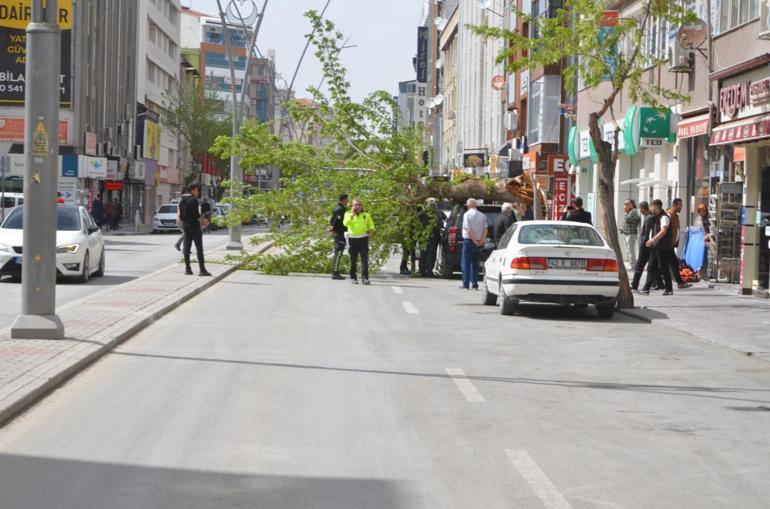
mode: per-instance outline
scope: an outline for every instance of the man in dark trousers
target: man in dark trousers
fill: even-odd
[[[632,290],[638,290],[639,284],[644,270],[648,263],[650,256],[650,250],[646,245],[646,241],[651,237],[650,233],[652,232],[656,220],[655,215],[650,212],[649,204],[645,201],[639,203],[639,209],[642,219],[642,226],[639,237],[640,241],[638,251],[637,261],[635,265],[633,278],[631,286]]]
[[[340,194],[338,203],[334,209],[333,209],[328,230],[333,235],[334,247],[333,255],[332,276],[332,280],[344,280],[345,278],[339,274],[339,266],[346,247],[346,241],[345,234],[347,230],[343,223],[345,214],[347,210],[348,198],[348,194]]]
[[[200,184],[192,184],[189,189],[190,195],[182,198],[178,207],[178,219],[182,224],[184,235],[184,246],[183,251],[186,269],[185,275],[194,275],[190,265],[190,257],[192,244],[195,243],[199,267],[199,276],[212,276],[205,268],[201,226],[206,224],[205,218],[202,218],[200,213],[198,199],[200,188]]]
[[[501,214],[496,218],[493,227],[494,243],[496,248],[497,248],[501,239],[508,229],[517,221],[514,212],[512,203],[504,203],[502,206]]]
[[[575,210],[567,216],[567,221],[577,222],[592,225],[592,218],[591,213],[583,209],[583,201],[581,197],[576,197],[574,201]]]
[[[434,275],[433,271],[435,267],[437,258],[437,251],[441,241],[441,235],[444,225],[446,216],[438,207],[438,202],[433,198],[427,199],[427,209],[432,222],[430,236],[427,242],[427,249],[421,253],[420,267],[423,277],[432,278]]]
[[[673,295],[673,289],[670,269],[670,261],[669,256],[674,244],[671,226],[671,218],[663,209],[663,205],[661,200],[657,199],[652,202],[652,211],[654,215],[654,224],[649,239],[645,239],[645,244],[650,250],[649,270],[644,288],[640,293],[648,296],[653,282],[658,280],[659,276],[662,274],[665,286],[664,296]]]
[[[203,199],[200,205],[200,210],[202,218],[205,220],[206,227],[202,229],[208,233],[208,227],[210,223],[212,215],[212,208],[210,203],[207,198],[203,198]]]
[[[104,222],[104,206],[101,198],[102,197],[98,196],[93,200],[91,212],[94,219],[98,226],[101,228]]]

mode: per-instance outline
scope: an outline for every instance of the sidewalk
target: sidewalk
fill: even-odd
[[[184,276],[182,264],[176,264],[125,284],[95,294],[58,309],[58,314],[64,323],[67,340],[11,340],[9,329],[0,331],[0,426],[60,385],[116,346],[173,309],[226,277],[237,269],[237,266],[212,263],[206,264],[213,277]],[[249,251],[263,252],[270,248],[270,243],[252,246],[246,238],[246,246]],[[223,256],[224,251],[213,251],[206,254],[211,260]]]
[[[748,296],[739,296],[737,285],[727,285],[700,283],[688,289],[675,290],[675,296],[663,297],[661,292],[654,292],[649,296],[634,294],[636,309],[623,311],[623,313],[653,324],[667,326],[717,345],[770,361],[770,301]],[[651,334],[665,334],[665,329],[657,328]]]

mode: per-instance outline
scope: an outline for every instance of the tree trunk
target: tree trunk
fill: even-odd
[[[608,242],[616,254],[619,272],[619,290],[617,300],[617,309],[634,308],[634,299],[624,261],[615,214],[614,197],[614,187],[615,167],[613,163],[612,146],[602,139],[602,134],[599,128],[599,117],[595,113],[590,115],[589,125],[590,135],[596,149],[599,159],[599,169],[598,184],[599,198],[601,202],[602,222]]]
[[[492,181],[472,177],[457,183],[437,181],[430,181],[419,194],[426,197],[432,197],[440,199],[447,199],[459,203],[465,202],[469,198],[483,199],[484,201],[523,203],[533,207],[534,199],[534,191],[530,180],[527,175],[515,178]],[[545,212],[546,197],[540,190],[538,202],[544,218]]]

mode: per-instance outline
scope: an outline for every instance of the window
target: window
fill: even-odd
[[[558,225],[527,225],[522,227],[518,240],[520,244],[565,245],[604,246],[603,240],[593,228],[586,226]]]
[[[542,143],[559,143],[560,129],[559,105],[561,101],[561,76],[545,76],[530,83],[528,100],[527,119],[528,142],[530,146]]]
[[[755,19],[759,16],[759,0],[713,0],[717,4],[712,6],[712,20],[714,35],[725,32]]]
[[[57,206],[57,231],[79,231],[81,228],[81,219],[78,207],[66,206]],[[23,208],[16,208],[10,214],[3,225],[3,228],[19,230],[23,229]]]
[[[510,226],[501,239],[496,249],[505,249],[513,236],[517,228],[517,223]]]

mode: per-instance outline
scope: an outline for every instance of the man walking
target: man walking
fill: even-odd
[[[662,274],[665,286],[664,296],[673,295],[673,290],[670,269],[670,261],[669,256],[673,246],[673,238],[671,226],[671,218],[663,209],[663,205],[661,200],[657,199],[652,202],[652,211],[654,215],[654,222],[652,230],[650,233],[650,238],[646,240],[645,244],[650,250],[650,257],[648,274],[644,288],[640,293],[648,296],[653,282],[658,280],[659,276]]]
[[[175,243],[175,250],[180,251],[185,239],[185,235],[183,225],[179,218],[179,214],[177,214],[177,225],[180,231],[182,232]],[[189,193],[186,193],[181,196],[180,202],[190,195]],[[179,204],[178,207],[179,210]]]
[[[98,226],[101,228],[104,222],[104,206],[101,197],[97,196],[93,201],[91,211],[93,217]]]
[[[637,208],[634,200],[629,199],[624,202],[624,226],[621,231],[624,235],[628,255],[628,259],[631,266],[635,266],[636,262],[636,257],[638,249],[638,238],[639,228],[641,221],[641,217]]]
[[[478,290],[478,277],[480,258],[480,250],[484,244],[488,233],[487,217],[477,209],[477,201],[471,197],[467,202],[467,211],[463,217],[463,245],[461,257],[462,280],[463,284],[460,288],[468,290],[471,286],[474,290]]]
[[[502,237],[509,228],[516,222],[516,218],[514,212],[512,203],[504,203],[502,206],[501,214],[496,218],[493,227],[493,236],[496,249],[497,248]]]
[[[332,280],[344,280],[345,278],[339,274],[339,268],[340,264],[346,245],[346,240],[345,238],[346,228],[343,223],[347,210],[348,198],[348,194],[341,194],[338,199],[338,203],[333,210],[330,220],[328,231],[332,233],[334,245],[332,267]]]
[[[634,268],[634,274],[631,286],[631,290],[638,290],[640,281],[645,268],[648,264],[650,256],[650,251],[645,242],[650,238],[656,219],[655,215],[651,213],[648,202],[644,201],[639,203],[639,211],[641,215],[642,228],[639,237],[641,240],[638,247],[638,253]]]
[[[670,248],[668,257],[670,269],[673,273],[673,277],[676,281],[679,289],[683,289],[691,287],[692,285],[684,282],[681,276],[679,266],[679,259],[676,250],[679,244],[680,229],[679,214],[683,207],[683,202],[681,198],[675,198],[672,203],[672,207],[668,210],[668,214],[671,219],[672,244]]]
[[[363,285],[369,285],[369,237],[374,234],[375,227],[370,215],[363,211],[362,203],[359,198],[355,198],[352,203],[352,209],[345,213],[343,223],[348,232],[350,264],[350,276],[353,284],[358,284],[357,275],[357,260],[360,254],[361,259],[362,279]]]
[[[191,247],[194,242],[196,249],[200,276],[212,276],[205,268],[201,225],[206,226],[207,222],[200,214],[198,199],[200,188],[200,184],[192,184],[189,189],[190,195],[182,198],[178,207],[178,220],[182,223],[184,235],[184,246],[183,251],[186,270],[184,274],[189,275],[193,274],[190,263]]]
[[[574,204],[575,210],[567,216],[567,221],[577,222],[592,225],[592,217],[591,213],[583,209],[583,199],[580,197],[575,197]]]

